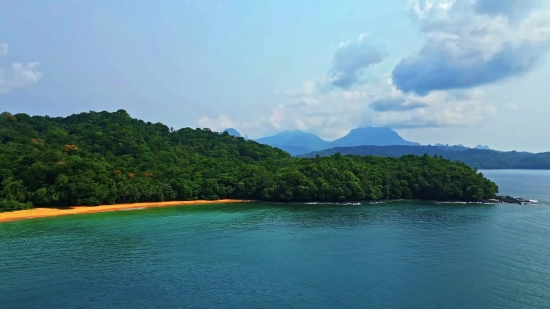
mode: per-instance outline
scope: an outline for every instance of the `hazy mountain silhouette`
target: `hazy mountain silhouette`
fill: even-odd
[[[438,143],[434,145],[436,147],[451,151],[463,151],[469,149],[471,148],[465,147],[465,146],[461,144],[456,145],[442,144]]]
[[[432,146],[411,146],[394,145],[390,146],[367,146],[345,147],[337,147],[309,153],[298,156],[301,157],[329,156],[339,152],[342,155],[349,155],[395,157],[400,157],[406,155],[414,155],[421,156],[425,154],[432,156],[441,156],[446,159],[454,161],[456,160],[464,163],[474,168],[485,169],[550,169],[550,152],[542,153],[533,153],[512,151],[506,152],[493,150],[481,149],[464,148],[464,150],[458,150],[457,146],[448,147]]]
[[[235,129],[231,128],[228,128],[223,131],[223,132],[227,132],[230,135],[237,137],[242,137],[240,133]]]
[[[420,145],[419,143],[411,142],[405,140],[395,131],[388,127],[365,127],[361,128],[357,128],[352,130],[345,136],[331,142],[331,147],[348,147],[366,145],[384,146],[391,145]]]
[[[478,145],[474,148],[477,149],[489,150],[490,148],[489,146],[479,145]]]
[[[298,130],[293,130],[291,131],[285,131],[275,134],[275,135],[257,139],[256,142],[268,145],[282,149],[293,155],[301,154],[313,151],[325,149],[330,147],[328,143],[317,136],[313,134]]]
[[[448,150],[459,151],[463,151],[469,149],[475,149],[486,150],[490,150],[489,146],[477,145],[477,146],[473,148],[467,147],[461,144],[455,145],[453,145],[445,144],[438,143],[433,146],[441,148]]]
[[[255,140],[256,142],[279,148],[293,155],[303,155],[326,150],[330,153],[333,148],[365,146],[421,146],[421,144],[405,140],[396,132],[388,127],[364,127],[351,130],[347,135],[333,141],[326,141],[314,134],[298,130],[289,130],[280,132],[274,135],[261,138]],[[416,154],[417,151],[423,151],[431,149],[430,153],[439,148],[445,151],[462,151],[471,149],[484,150],[489,150],[489,146],[478,145],[474,148],[469,148],[461,144],[455,145],[443,144],[439,143],[430,148],[390,148],[398,153],[407,153]],[[236,129],[228,128],[223,131],[237,137],[243,137]],[[380,150],[385,148],[364,148]]]
[[[400,137],[395,131],[388,127],[365,127],[351,130],[346,136],[333,141],[326,141],[314,134],[298,130],[286,131],[281,132],[274,135],[255,140],[259,143],[265,144],[282,149],[293,155],[298,155],[335,147],[347,147],[367,145],[385,146],[388,145],[421,145],[417,143],[407,141]]]

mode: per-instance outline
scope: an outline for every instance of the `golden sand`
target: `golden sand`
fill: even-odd
[[[101,212],[141,208],[148,208],[172,206],[189,206],[201,204],[237,203],[246,202],[251,202],[246,200],[235,200],[223,199],[221,200],[207,200],[185,201],[155,202],[137,203],[94,206],[78,206],[63,208],[36,208],[34,209],[0,213],[0,222],[37,218],[58,216],[76,214],[81,214]]]

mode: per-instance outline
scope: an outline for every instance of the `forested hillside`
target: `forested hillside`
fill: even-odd
[[[213,132],[208,129],[173,129],[159,123],[151,123],[133,119],[123,110],[112,113],[106,112],[82,113],[63,118],[4,113],[0,114],[0,211],[29,208],[35,206],[57,206],[90,205],[154,201],[232,198],[271,201],[351,201],[407,198],[433,200],[472,200],[494,197],[498,190],[496,185],[466,165],[427,156],[405,156],[401,158],[388,158],[333,155],[329,157],[304,159],[294,158],[281,150],[222,133]]]
[[[396,145],[394,146],[369,146],[343,147],[333,148],[301,155],[301,157],[329,156],[338,152],[345,155],[351,154],[364,156],[365,155],[396,157],[412,154],[413,155],[420,155],[427,154],[431,156],[440,156],[450,160],[463,162],[474,168],[483,169],[550,169],[550,152],[544,153],[533,153],[510,151],[512,152],[505,152],[483,149],[474,149],[454,147],[422,146],[404,146]]]

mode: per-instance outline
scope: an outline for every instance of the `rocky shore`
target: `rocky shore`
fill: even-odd
[[[497,196],[496,199],[492,199],[484,201],[484,202],[491,203],[500,203],[517,204],[522,205],[531,204],[535,204],[538,202],[537,201],[520,198],[509,196]]]

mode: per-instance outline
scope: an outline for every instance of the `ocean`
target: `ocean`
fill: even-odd
[[[481,171],[499,185],[501,194],[537,200],[539,205],[514,205],[446,204],[413,202],[355,205],[287,205],[260,203],[226,204],[134,210],[28,220],[0,223],[0,308],[357,308],[550,308],[550,171],[496,171]]]

